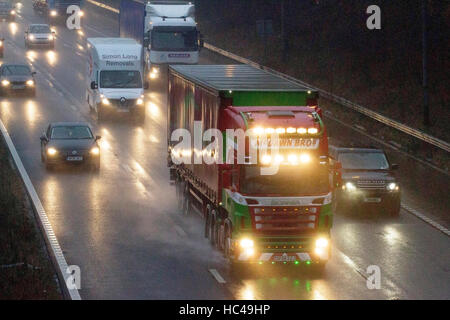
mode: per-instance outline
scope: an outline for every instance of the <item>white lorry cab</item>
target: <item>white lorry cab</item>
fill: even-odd
[[[195,18],[195,7],[193,3],[184,1],[160,1],[138,2],[131,0],[121,0],[119,23],[121,36],[133,38],[144,45],[145,75],[150,79],[158,79],[161,71],[166,70],[169,64],[197,64],[199,59],[199,51],[203,45],[203,40],[196,23]]]
[[[97,119],[102,121],[108,113],[119,112],[130,113],[137,121],[144,121],[145,117],[145,111],[144,90],[148,87],[143,78],[142,46],[133,39],[123,38],[87,38],[88,60],[88,81],[86,95],[87,102],[91,110],[97,114]]]

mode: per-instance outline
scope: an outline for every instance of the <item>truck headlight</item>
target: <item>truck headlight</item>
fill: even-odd
[[[10,81],[6,80],[3,80],[2,82],[2,86],[6,87],[10,85]]]
[[[137,99],[137,103],[136,101],[137,105],[143,105],[144,101],[142,98]]]
[[[54,41],[54,36],[53,35],[49,35],[48,38],[48,40],[52,41],[53,39]]]
[[[93,147],[90,151],[90,153],[94,155],[98,155],[100,154],[100,150],[99,147]]]
[[[396,183],[392,182],[387,185],[387,190],[392,191],[398,190],[399,188],[399,187]]]
[[[106,105],[110,105],[110,103],[108,99],[106,98],[102,98],[101,102],[102,100],[102,104]]]
[[[29,40],[32,40],[32,42],[35,38],[36,37],[32,34],[29,35]]]
[[[52,156],[56,155],[57,151],[56,149],[51,147],[52,148],[48,148],[47,150],[47,154],[51,156]]]
[[[32,80],[28,80],[26,83],[26,85],[30,86],[34,86],[34,81]]]
[[[314,252],[319,255],[321,255],[325,253],[327,251],[325,251],[328,247],[329,246],[329,242],[328,238],[323,237],[319,237],[321,238],[316,239],[315,243],[315,247]]]
[[[246,238],[242,238],[239,242],[240,247],[242,248],[245,253],[245,254],[249,255],[249,256],[254,254],[254,242],[252,239]]]
[[[356,188],[355,184],[351,182],[347,182],[343,187],[343,189],[348,191],[351,192],[356,191]]]

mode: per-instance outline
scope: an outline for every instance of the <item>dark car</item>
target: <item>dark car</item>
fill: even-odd
[[[37,73],[32,71],[28,65],[24,64],[2,64],[0,67],[0,92],[2,95],[7,94],[13,92],[24,92],[34,96],[36,92],[35,86],[35,82],[34,75]]]
[[[1,0],[0,3],[0,20],[5,20],[14,21],[15,19],[16,14],[15,7],[11,0]]]
[[[41,137],[41,159],[46,165],[46,169],[52,169],[56,164],[63,163],[86,164],[95,170],[99,170],[100,166],[100,149],[98,143],[100,136],[94,136],[88,123],[80,122],[58,122],[56,123],[51,123]]]
[[[352,212],[363,206],[373,206],[384,209],[390,216],[398,216],[400,209],[400,198],[401,200],[400,188],[393,171],[397,170],[398,166],[390,163],[384,151],[376,148],[344,148],[330,147],[330,155],[333,161],[338,161],[342,166],[341,172],[342,176],[342,181],[340,186],[336,190],[335,198],[338,211],[343,211]]]

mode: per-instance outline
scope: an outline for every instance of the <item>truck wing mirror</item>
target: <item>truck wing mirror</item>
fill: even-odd
[[[96,82],[94,81],[92,81],[90,87],[91,85],[91,89],[93,90],[98,89],[98,86]]]

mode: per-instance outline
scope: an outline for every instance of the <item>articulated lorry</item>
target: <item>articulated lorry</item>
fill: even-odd
[[[146,75],[151,79],[157,79],[162,71],[166,69],[167,64],[198,64],[199,49],[203,44],[200,34],[197,29],[197,24],[195,20],[195,5],[189,2],[175,1],[152,1],[145,3],[133,0],[122,0],[120,7],[120,15],[119,19],[120,33],[121,37],[133,38],[143,45],[144,49],[145,65]]]
[[[45,15],[49,18],[53,20],[66,18],[74,12],[70,11],[68,13],[68,8],[74,5],[82,9],[83,0],[33,0],[33,8],[35,11]],[[84,14],[82,10],[76,12],[81,16]]]
[[[317,92],[262,70],[245,65],[206,65],[188,66],[169,66],[168,99],[168,162],[170,178],[175,185],[180,212],[187,214],[195,209],[203,215],[205,235],[213,245],[217,246],[235,266],[241,263],[313,265],[321,271],[330,256],[330,231],[333,222],[332,203],[332,192],[337,169],[329,166],[327,131],[321,119]]]

